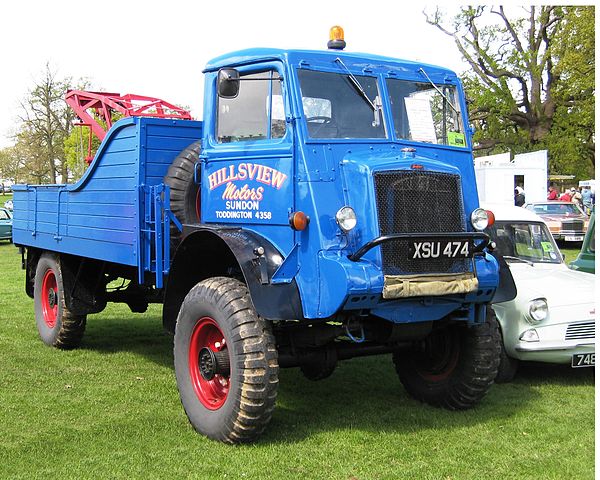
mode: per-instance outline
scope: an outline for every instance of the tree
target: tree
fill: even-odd
[[[551,173],[573,173],[583,176],[592,171],[595,163],[594,153],[594,7],[533,6],[516,10],[509,15],[503,7],[462,7],[449,25],[439,8],[432,13],[424,12],[427,21],[451,37],[471,69],[463,75],[466,92],[471,102],[470,115],[476,129],[475,148],[481,153],[495,153],[509,150],[515,153],[536,149],[547,148],[551,159],[550,168]]]
[[[29,152],[30,160],[36,167],[40,179],[48,175],[50,183],[56,183],[59,173],[65,181],[68,174],[64,150],[64,142],[71,130],[74,115],[63,99],[71,84],[71,79],[67,78],[58,80],[47,63],[43,76],[28,93],[27,97],[21,102],[22,115],[20,116],[21,126],[16,136],[17,144],[21,146],[21,150]]]
[[[66,163],[69,173],[69,179],[79,179],[84,173],[88,166],[86,159],[88,155],[88,144],[91,136],[91,158],[93,158],[99,147],[101,142],[95,135],[91,134],[89,126],[76,125],[65,140],[64,146]],[[104,122],[98,120],[103,126]]]
[[[84,173],[88,165],[85,160],[88,154],[88,145],[90,134],[92,145],[91,152],[92,158],[101,143],[96,136],[90,133],[90,127],[73,123],[74,127],[64,141],[65,164],[68,170],[69,176],[69,180],[80,178]],[[79,90],[88,90],[92,88],[89,79],[80,79],[77,85],[72,89]],[[105,126],[101,118],[97,117],[98,122]],[[72,115],[77,118],[73,111],[69,108]],[[95,113],[89,112],[93,115]]]
[[[22,176],[25,164],[24,157],[19,154],[16,146],[13,146],[0,150],[0,177],[4,179],[10,179],[16,183],[20,183],[26,179]]]

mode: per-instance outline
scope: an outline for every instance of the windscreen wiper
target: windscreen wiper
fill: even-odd
[[[371,107],[374,111],[378,109],[375,104],[371,101],[366,92],[360,83],[344,63],[338,56],[335,60],[341,64],[348,74],[348,78],[356,89]]]
[[[374,119],[373,126],[380,126],[380,121],[378,113],[379,112],[379,108],[378,104],[374,103],[368,96],[365,90],[358,80],[339,57],[334,60],[337,62],[344,68],[348,75],[348,78],[357,91],[361,96],[369,105],[372,109],[374,113]]]
[[[459,116],[459,112],[453,104],[447,97],[433,81],[432,81],[423,68],[419,68],[419,70],[418,71],[422,73],[434,88],[442,97],[446,102],[454,111]]]

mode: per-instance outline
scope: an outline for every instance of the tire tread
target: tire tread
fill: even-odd
[[[255,313],[248,290],[244,284],[237,280],[226,277],[212,277],[197,284],[186,297],[182,310],[187,302],[213,302],[223,313],[227,320],[234,345],[228,345],[234,350],[232,360],[239,366],[240,388],[238,392],[229,391],[229,395],[237,395],[233,408],[217,433],[202,431],[202,425],[193,425],[199,432],[226,443],[243,443],[252,441],[263,432],[270,420],[276,403],[279,369],[275,339],[269,323]]]

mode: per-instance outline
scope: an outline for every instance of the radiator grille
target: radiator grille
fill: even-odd
[[[562,223],[562,230],[565,231],[569,231],[573,232],[582,233],[584,232],[584,222],[580,220],[563,220]]]
[[[465,231],[465,220],[460,179],[457,175],[433,172],[411,171],[394,171],[374,173],[374,179],[380,235],[386,235],[396,233],[404,233],[461,232]],[[409,252],[410,240],[399,240],[382,244],[383,267],[384,273],[390,275],[424,273],[456,273],[468,271],[469,260],[441,258],[423,260],[413,259]]]
[[[595,320],[590,322],[584,322],[573,324],[568,325],[565,337],[565,340],[588,339],[595,339]]]

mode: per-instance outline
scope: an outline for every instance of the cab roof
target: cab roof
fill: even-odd
[[[350,69],[376,73],[388,72],[392,77],[396,74],[404,76],[416,76],[420,68],[424,68],[429,76],[434,75],[439,82],[454,82],[457,78],[455,72],[446,68],[418,62],[371,54],[333,50],[307,50],[263,48],[253,48],[233,52],[214,58],[207,63],[204,72],[212,72],[224,67],[235,67],[263,61],[276,60],[295,66],[329,68],[338,56]]]

